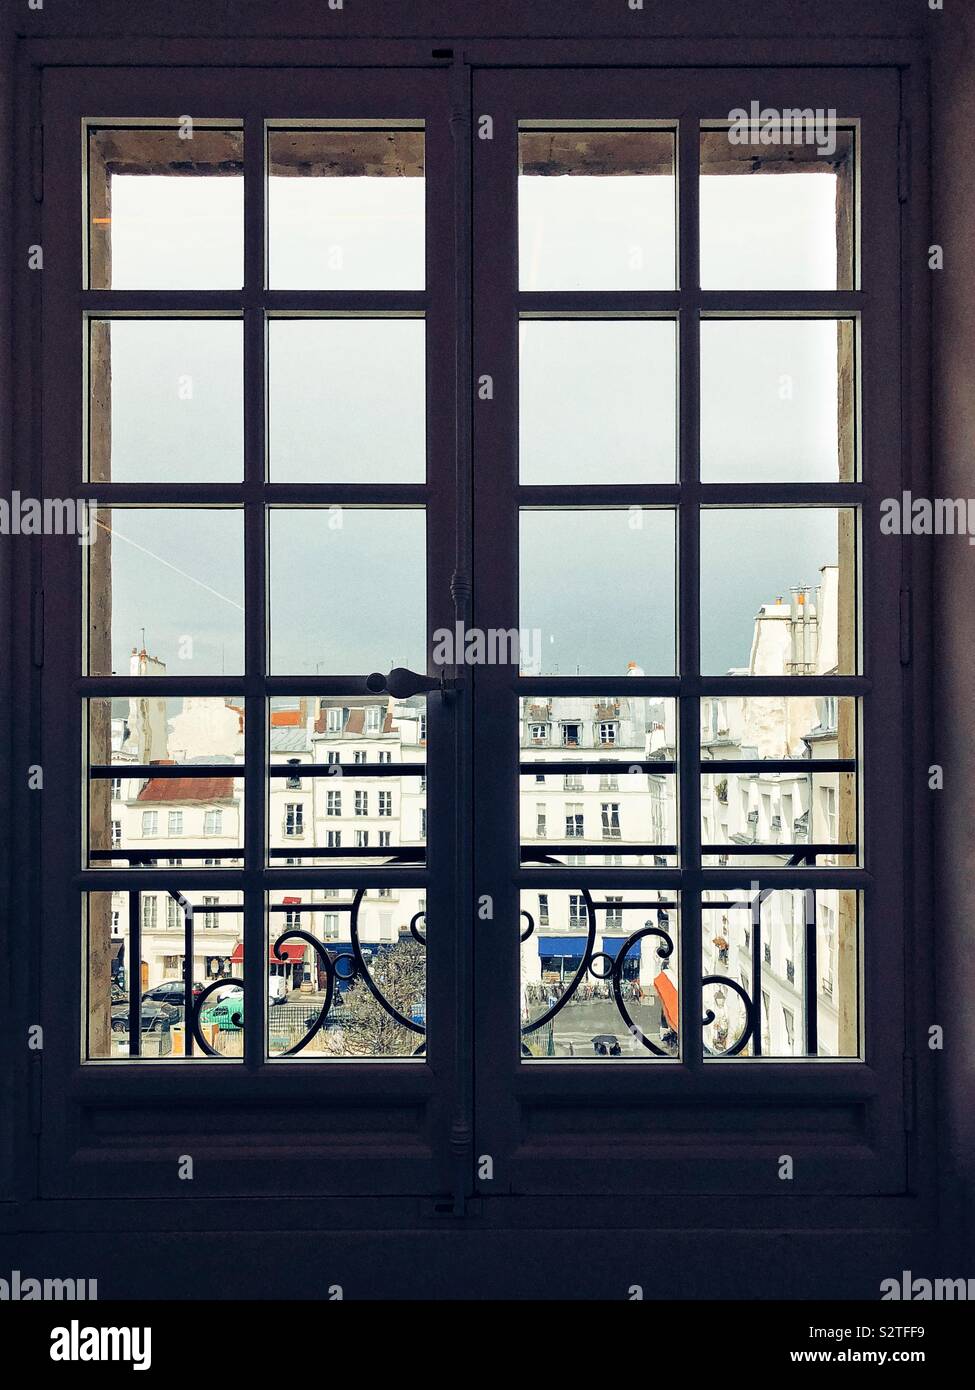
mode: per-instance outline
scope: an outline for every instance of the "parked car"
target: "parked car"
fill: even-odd
[[[212,1004],[209,999],[203,1006],[200,1022],[204,1025],[217,1024],[224,1028],[243,1028],[244,1004],[243,989],[238,985],[231,985],[224,991],[219,991],[219,998]],[[273,1007],[287,1002],[287,996],[283,994],[275,994],[269,991],[269,1006]]]
[[[183,1007],[185,1001],[185,986],[183,981],[175,980],[166,980],[144,992],[142,996],[144,1002],[150,1001]],[[203,984],[195,981],[192,987],[193,998],[195,999],[202,993]]]
[[[180,1021],[181,1011],[171,1005],[143,1000],[141,1006],[141,1032],[160,1032]],[[113,1004],[111,1012],[111,1023],[112,1033],[129,1033],[129,1004],[125,1003]]]

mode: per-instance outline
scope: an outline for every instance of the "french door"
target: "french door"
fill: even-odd
[[[195,1195],[421,1198],[447,1215],[505,1196],[896,1192],[905,1182],[900,664],[893,612],[901,558],[873,536],[877,503],[900,487],[897,91],[894,73],[477,70],[458,64],[409,69],[51,70],[44,78],[42,404],[35,444],[37,495],[85,503],[85,536],[52,539],[44,560],[39,736],[44,765],[66,770],[43,800],[43,1194],[176,1195],[189,1163]],[[773,116],[734,128],[756,89]]]

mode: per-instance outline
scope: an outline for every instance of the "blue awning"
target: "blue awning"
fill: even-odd
[[[539,936],[539,956],[577,956],[581,958],[585,953],[588,937],[584,935],[578,936]]]
[[[620,934],[612,936],[603,935],[602,940],[602,951],[616,959],[623,944],[627,939],[629,934]],[[640,938],[630,949],[627,954],[627,959],[634,959],[640,955],[645,938]]]

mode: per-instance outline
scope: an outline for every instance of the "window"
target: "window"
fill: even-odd
[[[338,707],[330,707],[327,712],[327,722],[326,727],[329,734],[341,733],[344,723],[344,712],[342,708]],[[336,762],[339,756],[336,753]]]
[[[285,912],[284,916],[285,920],[285,931],[300,929],[301,925],[301,914],[299,910],[293,907],[288,907]]]
[[[340,765],[341,761],[341,753],[337,750],[328,750],[326,756],[326,762],[330,765]]]
[[[141,824],[143,837],[155,837],[158,833],[158,812],[154,811],[143,811]]]
[[[332,817],[340,817],[342,813],[341,804],[341,792],[337,790],[329,790],[326,794],[326,815]]]
[[[581,732],[581,725],[577,723],[563,723],[561,727],[561,740],[562,746],[573,747],[578,747],[580,744]]]
[[[392,791],[378,791],[378,815],[381,817],[388,817],[392,816]]]
[[[323,914],[323,934],[326,941],[339,939],[339,914],[332,912],[327,912]]]
[[[369,847],[369,830],[356,829],[354,833],[355,840],[354,841],[356,847],[361,848]]]
[[[620,839],[619,803],[601,803],[601,812],[602,835],[604,839]]]
[[[541,746],[548,744],[548,724],[536,723],[529,726],[529,737],[532,744]]]
[[[619,791],[619,781],[617,773],[600,773],[599,791]]]
[[[623,911],[621,907],[613,907],[607,909],[605,917],[605,924],[608,929],[622,929],[623,925]],[[611,895],[607,894],[605,900],[608,903],[619,904],[623,902],[622,895]]]
[[[286,780],[286,786],[288,790],[301,790],[301,778],[297,775],[291,775]],[[296,767],[300,766],[300,760],[295,758],[289,758],[287,761],[290,766]]]
[[[219,915],[216,911],[208,910],[217,906],[219,902],[219,897],[211,895],[203,897],[204,912],[203,917],[203,924],[205,929],[214,930],[219,924]]]
[[[380,848],[387,848],[391,846],[391,832],[388,830],[378,830],[377,841]]]
[[[392,754],[390,750],[379,750],[377,754],[377,760],[379,764],[390,764],[392,760]]]
[[[120,799],[122,794],[122,779],[119,777],[113,777],[111,780],[111,786],[110,795],[113,800]]]
[[[156,894],[145,894],[142,898],[142,930],[153,930],[157,927],[158,917],[158,898]]]
[[[209,809],[205,812],[204,823],[204,834],[208,836],[214,836],[222,834],[223,812],[218,809]]]
[[[354,795],[354,814],[357,816],[366,816],[369,814],[368,809],[368,791],[356,791]]]
[[[388,888],[381,888],[377,890],[377,897],[381,898],[392,898],[392,890]]]
[[[582,803],[565,803],[565,826],[566,838],[582,838],[584,834],[584,813]]]
[[[170,896],[166,897],[166,922],[167,930],[173,931],[178,929],[182,922],[182,918],[183,914],[177,901]]]
[[[578,894],[569,894],[569,927],[575,929],[588,927],[588,914],[584,898]]]
[[[563,779],[563,790],[583,790],[583,779],[579,774],[573,773],[565,773]]]
[[[284,834],[288,837],[298,837],[304,834],[303,803],[288,803],[285,808]]]
[[[363,750],[353,750],[353,764],[363,764],[367,762],[367,753]]]
[[[120,820],[113,820],[111,823],[111,842],[113,848],[119,848],[122,843],[122,824]]]
[[[183,815],[182,811],[170,811],[168,814],[168,834],[171,836],[177,836],[183,834]]]
[[[333,849],[341,847],[341,840],[342,834],[341,830],[328,830],[326,833],[326,846]]]
[[[535,832],[536,838],[545,838],[547,833],[546,824],[546,809],[543,803],[536,806],[536,827]]]
[[[598,731],[599,742],[601,746],[614,746],[617,742],[618,724],[610,721],[599,722]]]
[[[366,714],[365,727],[367,732],[376,732],[380,730],[382,726],[382,718],[383,712],[381,708],[377,706],[370,706],[366,708]]]
[[[539,923],[542,927],[550,925],[549,910],[549,896],[546,892],[538,895],[539,913]]]

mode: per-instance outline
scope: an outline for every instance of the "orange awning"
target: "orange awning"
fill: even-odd
[[[678,1022],[679,1018],[677,990],[669,975],[665,972],[661,972],[653,981],[654,988],[660,1000],[667,1022],[675,1032],[679,1031]]]

